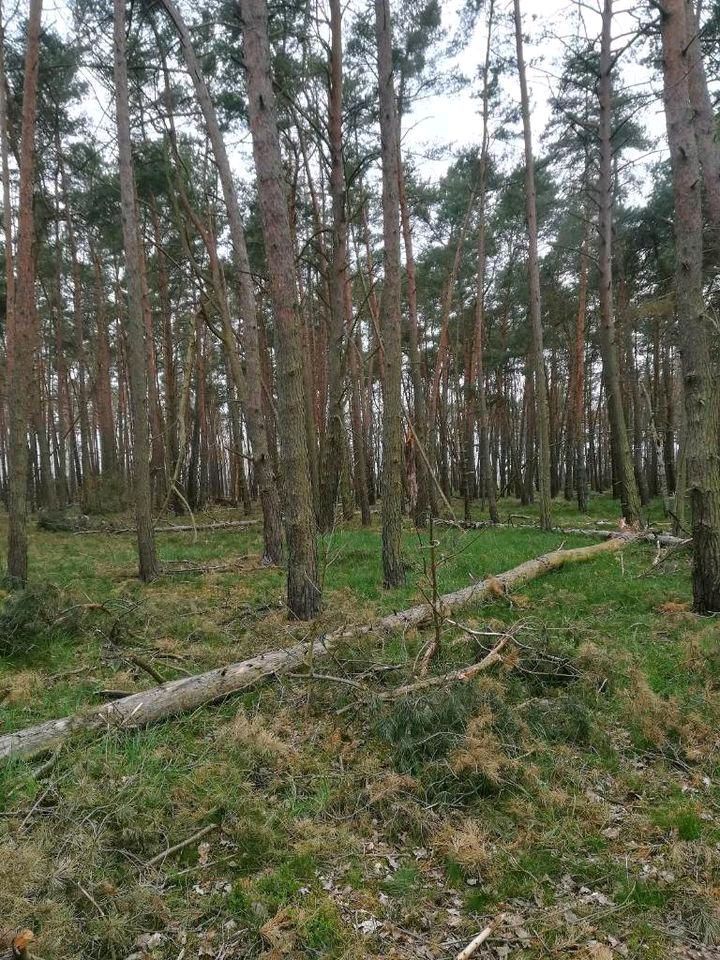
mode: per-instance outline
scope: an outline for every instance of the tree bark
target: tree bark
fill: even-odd
[[[695,609],[701,613],[720,612],[720,458],[718,454],[718,436],[720,428],[720,394],[717,389],[716,332],[706,310],[703,295],[702,260],[703,255],[701,182],[698,146],[692,120],[693,114],[688,79],[689,73],[685,0],[664,0],[661,25],[664,73],[664,99],[672,168],[675,211],[676,275],[676,305],[683,376],[685,412],[684,451],[691,505],[694,550],[693,587]]]
[[[401,380],[401,321],[398,118],[393,78],[392,51],[392,26],[389,0],[375,0],[375,30],[377,50],[382,168],[382,194],[384,249],[384,273],[380,309],[380,323],[384,356],[383,395],[383,474],[382,497],[382,556],[384,583],[387,588],[399,587],[405,583],[405,571],[402,554],[403,454]]]
[[[10,415],[8,502],[9,525],[8,532],[7,575],[12,585],[25,586],[28,574],[27,509],[28,457],[28,430],[32,407],[32,390],[28,389],[35,376],[34,369],[38,347],[38,335],[35,296],[35,266],[33,254],[34,220],[35,127],[36,123],[42,0],[31,0],[28,19],[23,91],[22,131],[21,135],[17,267],[10,350],[11,364],[8,398]],[[6,220],[10,211],[6,208]]]
[[[538,461],[540,523],[543,530],[552,528],[549,410],[544,358],[538,242],[538,232],[535,176],[530,113],[530,107],[524,58],[520,0],[514,0],[514,12],[518,70],[521,94],[521,106],[523,122],[525,155],[525,194],[528,246],[529,309],[532,339],[532,363],[534,375]]]
[[[152,494],[150,468],[150,445],[147,402],[147,366],[144,334],[140,254],[129,114],[127,61],[125,32],[126,24],[125,0],[114,0],[114,68],[121,202],[121,214],[127,288],[126,337],[128,376],[130,384],[130,401],[133,432],[133,462],[134,486],[140,578],[147,581],[155,578],[159,573],[152,524]]]
[[[314,509],[307,439],[304,434],[303,362],[293,247],[272,83],[266,0],[241,0],[239,8],[243,31],[243,54],[247,80],[249,118],[258,183],[258,195],[270,282],[270,291],[276,327],[278,411],[278,429],[283,467],[286,533],[288,549],[288,604],[291,615],[304,620],[312,619],[318,613],[321,597],[318,576]]]
[[[716,258],[719,252],[718,245],[720,241],[720,145],[717,140],[717,124],[704,65],[702,47],[699,36],[699,25],[695,7],[696,0],[686,0],[687,68],[688,83],[693,125],[702,175],[708,216],[711,226],[711,240],[714,248],[713,253]]]

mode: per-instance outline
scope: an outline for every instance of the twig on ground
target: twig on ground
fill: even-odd
[[[206,826],[191,836],[161,852],[146,862],[143,869],[147,869],[157,864],[162,862],[169,856],[191,845],[205,836],[217,829],[219,825],[215,823]]]
[[[93,897],[77,880],[73,881],[75,885],[83,895],[96,909],[103,918],[107,917],[106,913]]]
[[[142,657],[136,654],[129,654],[124,658],[128,661],[132,663],[144,671],[160,684],[166,683],[166,678],[150,663]]]
[[[312,681],[317,680],[333,682],[348,685],[361,690],[364,692],[368,692],[367,686],[359,682],[346,677],[308,672],[309,673],[290,673],[286,675],[295,679],[310,680]]]
[[[456,960],[468,960],[476,953],[479,948],[492,934],[495,928],[499,925],[505,915],[501,914],[487,926],[461,951],[457,955]]]

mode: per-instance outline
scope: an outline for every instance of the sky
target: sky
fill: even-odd
[[[456,151],[479,144],[481,135],[480,105],[471,85],[450,94],[440,94],[419,101],[404,122],[403,147],[413,158],[422,175],[431,181],[442,176]],[[527,38],[525,51],[532,108],[533,137],[537,156],[542,150],[542,136],[550,116],[549,98],[555,85],[563,50],[563,37],[573,35],[578,29],[578,0],[521,0],[524,30]],[[651,185],[650,166],[663,155],[665,131],[662,103],[659,97],[642,110],[642,119],[651,137],[657,141],[658,152],[646,158],[637,158],[633,170],[639,177],[634,189],[640,199]],[[100,140],[112,139],[114,115],[106,91],[88,71],[89,95],[83,109],[90,117]],[[442,65],[451,74],[475,77],[484,53],[484,17],[480,15],[475,31],[459,54]],[[626,42],[625,35],[636,26],[636,19],[624,11],[649,12],[647,0],[638,5],[634,0],[615,0],[614,34],[617,46]],[[626,54],[622,59],[623,81],[641,91],[660,84],[647,67],[634,63]],[[72,29],[66,0],[45,0],[44,21],[66,35]],[[235,174],[247,183],[253,175],[249,146],[238,144],[231,151]],[[443,25],[449,37],[456,32],[462,0],[441,0]],[[600,0],[581,0],[587,33],[595,38],[599,33],[599,16],[591,12]],[[508,70],[503,84],[506,97],[517,102],[519,95],[516,71]],[[521,159],[521,143],[518,137],[506,147],[498,148],[506,152],[505,161],[510,166]],[[511,12],[513,0],[495,0],[498,18]],[[6,10],[6,16],[18,15],[24,0],[15,0],[17,6]],[[391,5],[399,5],[403,0],[391,0]],[[437,146],[445,148],[438,157]]]
[[[550,118],[550,97],[557,84],[557,74],[564,47],[562,38],[577,31],[577,0],[522,0],[523,27],[526,38],[525,54],[532,111],[533,137],[536,155],[540,153],[542,135]],[[470,87],[449,95],[434,96],[419,102],[405,122],[404,146],[416,157],[422,174],[431,180],[441,176],[448,164],[447,156],[437,160],[428,156],[430,147],[438,142],[456,150],[479,144],[481,137],[480,105]],[[648,67],[634,63],[626,54],[621,60],[623,81],[640,90],[655,90],[657,97],[642,111],[641,118],[651,138],[657,141],[657,153],[643,160],[636,154],[635,167],[640,181],[635,189],[641,196],[650,186],[649,173],[651,165],[665,154],[665,121],[657,78],[653,78]],[[463,50],[451,63],[449,71],[473,77],[484,55],[484,24],[481,17],[473,36]],[[635,27],[636,20],[623,11],[639,9],[636,4],[629,0],[625,3],[616,2],[613,30],[616,48],[627,42],[626,33]],[[452,34],[458,21],[458,11],[463,0],[442,0],[443,26]],[[599,35],[600,18],[588,8],[598,3],[589,0],[583,6],[586,28],[592,37]],[[504,82],[504,92],[512,101],[520,99],[516,73],[510,70]],[[509,160],[520,158],[521,144],[518,139],[511,147]],[[496,10],[502,13],[511,8],[511,0],[496,0]]]

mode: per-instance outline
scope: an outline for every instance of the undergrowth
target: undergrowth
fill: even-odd
[[[395,688],[411,682],[428,635],[412,631],[355,639],[320,661],[229,701],[137,731],[77,737],[53,756],[0,764],[0,925],[34,928],[38,956],[51,960],[202,957],[247,958],[449,957],[491,920],[500,918],[487,947],[487,956],[669,958],[679,944],[717,944],[720,937],[717,891],[720,887],[718,624],[689,614],[689,562],[679,554],[654,567],[652,550],[640,545],[552,575],[458,615],[459,627],[444,623],[432,673],[443,674],[480,659],[508,625],[520,626],[501,663],[475,680],[395,696]],[[135,580],[133,538],[45,528],[32,535],[33,582],[26,592],[3,596],[0,611],[0,733],[84,709],[112,690],[137,690],[157,683],[133,658],[140,657],[166,680],[198,672],[307,637],[308,626],[288,624],[282,610],[282,573],[256,564],[238,573],[177,573],[145,586]],[[388,594],[381,586],[378,529],[349,524],[328,538],[325,606],[316,633],[397,609],[419,599],[417,583]],[[503,527],[474,531],[438,530],[438,589],[452,590],[561,545],[588,545],[585,538]],[[204,564],[259,554],[259,528],[159,536],[160,560]],[[557,503],[558,519],[571,527],[617,514],[611,500],[592,498],[590,520]],[[427,554],[409,527],[405,543],[409,564],[427,584]],[[515,503],[502,503],[501,516],[519,511]]]

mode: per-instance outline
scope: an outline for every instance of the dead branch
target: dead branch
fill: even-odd
[[[391,691],[384,692],[379,695],[380,700],[392,700],[410,694],[416,693],[431,688],[457,682],[466,682],[472,679],[479,673],[489,668],[502,659],[500,655],[502,650],[513,637],[516,627],[502,637],[498,644],[480,661],[467,667],[439,676],[426,677],[418,681],[398,687]]]
[[[487,926],[457,955],[456,960],[469,960],[476,953],[479,948],[491,935],[496,927],[500,924],[504,915],[501,914]]]
[[[342,627],[317,639],[298,643],[286,649],[275,649],[259,656],[198,675],[169,681],[160,686],[132,694],[69,717],[53,720],[0,736],[0,759],[16,756],[27,756],[56,747],[77,732],[139,728],[169,717],[194,710],[203,705],[223,699],[256,684],[265,678],[293,671],[302,665],[329,654],[333,649],[349,639],[420,627],[433,621],[434,605],[424,603],[384,617],[365,625]],[[610,539],[586,547],[555,551],[527,561],[508,571],[440,597],[437,607],[444,615],[473,603],[479,603],[568,564],[589,561],[604,553],[621,551],[634,539],[628,537]]]
[[[157,682],[161,684],[165,683],[165,677],[151,664],[144,658],[137,654],[129,654],[124,658],[144,671],[149,675]]]
[[[172,533],[206,531],[229,529],[240,529],[254,526],[260,524],[259,520],[252,519],[237,521],[220,521],[197,525],[187,524],[172,524],[154,527],[154,533]],[[135,527],[108,527],[95,529],[89,528],[84,528],[74,531],[74,535],[99,534],[127,534],[136,532]]]
[[[144,864],[144,870],[164,861],[169,856],[193,844],[218,828],[218,824],[213,823],[206,826],[189,837],[172,846],[153,857]]]

